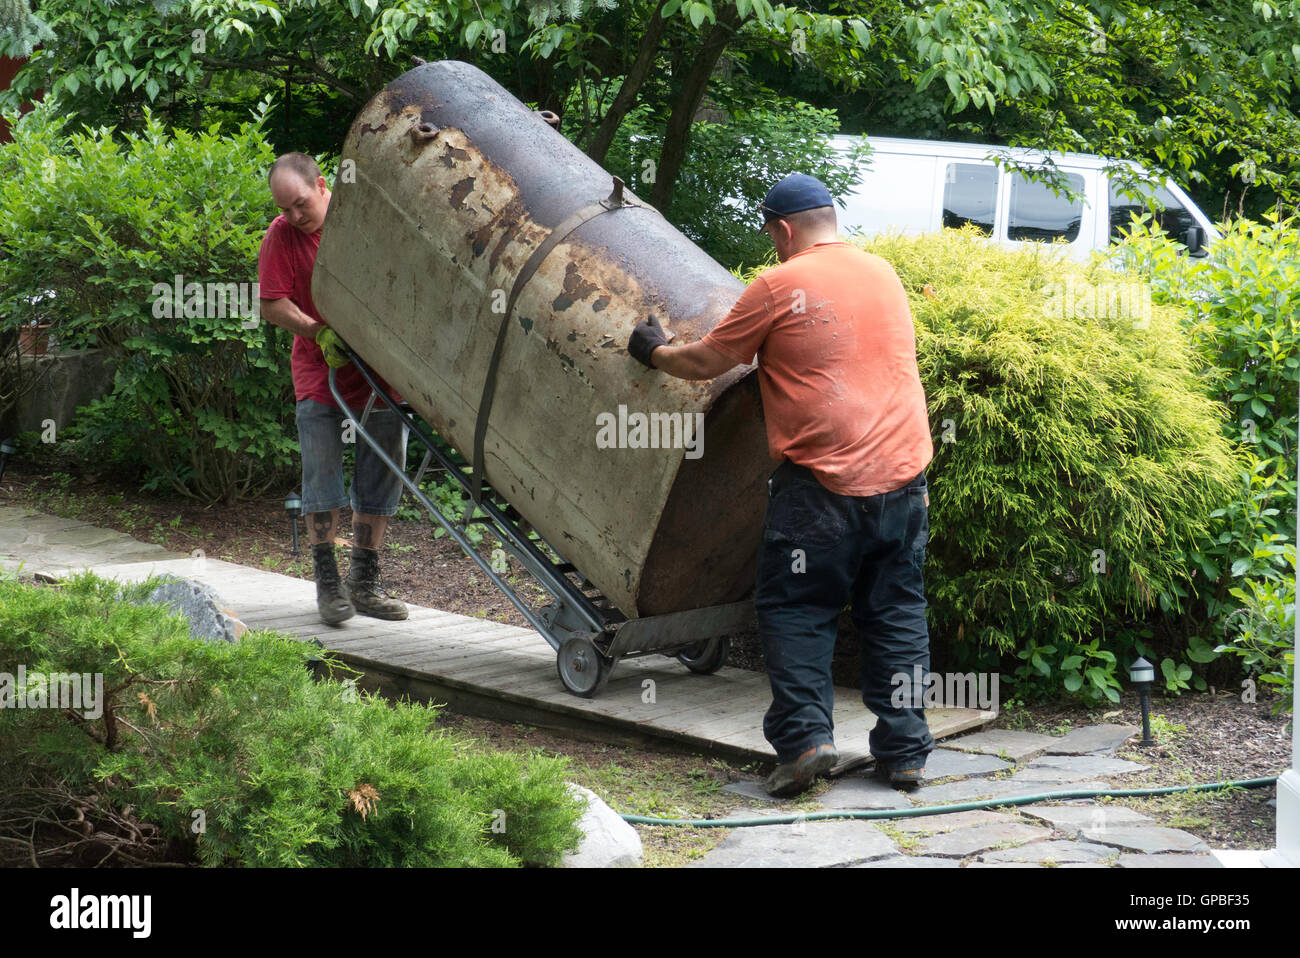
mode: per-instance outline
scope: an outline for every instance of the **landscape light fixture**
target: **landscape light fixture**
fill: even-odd
[[[1154,679],[1154,666],[1143,658],[1139,657],[1130,665],[1129,674],[1131,683],[1138,689],[1142,711],[1143,737],[1138,746],[1145,747],[1151,747],[1157,743],[1151,738],[1150,723],[1150,687]]]
[[[0,440],[0,480],[3,479],[8,457],[16,453],[17,449],[15,445],[11,439]]]
[[[300,556],[298,533],[298,518],[301,514],[302,503],[298,492],[294,491],[285,499],[284,508],[290,517],[293,545],[291,555]]]

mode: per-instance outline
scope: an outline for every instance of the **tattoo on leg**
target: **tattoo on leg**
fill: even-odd
[[[332,537],[332,514],[327,512],[313,514],[312,519],[314,535],[318,544],[330,541]]]
[[[373,544],[373,531],[372,526],[368,523],[356,522],[354,529],[356,544],[361,547],[366,548],[374,548]]]

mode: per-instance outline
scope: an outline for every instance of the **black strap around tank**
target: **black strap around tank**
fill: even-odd
[[[550,252],[576,228],[602,214],[626,207],[650,208],[625,200],[623,194],[624,182],[615,175],[613,189],[609,197],[581,208],[562,221],[533,252],[518,273],[510,291],[486,375],[485,385],[477,413],[472,468],[471,498],[476,505],[481,503],[484,474],[484,446],[488,421],[495,394],[496,376],[514,306],[524,287]]]

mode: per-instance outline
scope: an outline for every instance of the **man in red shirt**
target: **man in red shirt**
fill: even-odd
[[[333,398],[328,385],[329,367],[338,367],[337,381],[341,395],[352,411],[361,411],[371,390],[359,372],[339,350],[337,337],[315,309],[311,294],[311,277],[331,194],[314,160],[301,152],[281,155],[270,168],[269,186],[280,213],[269,226],[259,253],[260,312],[270,322],[296,334],[290,359],[296,399],[296,417],[303,462],[302,507],[309,524],[319,610],[324,622],[334,626],[358,613],[382,619],[406,619],[407,606],[379,589],[379,557],[389,517],[395,513],[402,489],[400,480],[364,442],[356,444],[354,474],[350,492],[345,494],[342,459],[344,442],[354,442],[354,431]],[[378,399],[365,426],[393,460],[404,467],[407,431],[399,416]],[[342,506],[351,505],[353,540],[348,580],[341,582],[335,555],[335,541]]]
[[[879,769],[898,787],[915,788],[934,743],[924,718],[922,689],[914,689],[902,708],[894,704],[899,674],[908,685],[917,665],[928,675],[929,649],[922,570],[928,533],[928,492],[924,471],[933,456],[927,409],[916,360],[914,330],[908,300],[897,274],[886,261],[838,239],[833,202],[823,183],[810,176],[792,173],[771,189],[763,205],[764,225],[782,264],[762,273],[741,295],[730,313],[699,342],[671,347],[655,320],[638,324],[629,343],[629,353],[646,365],[683,379],[704,380],[756,359],[771,457],[782,462],[770,478],[754,601],[774,700],[764,719],[764,733],[778,755],[778,765],[766,785],[773,795],[797,794],[839,760],[833,739],[831,666],[839,614],[850,599],[862,646],[862,701],[878,716],[869,741]]]

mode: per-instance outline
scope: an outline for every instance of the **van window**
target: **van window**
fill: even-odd
[[[1193,215],[1167,190],[1162,188],[1155,190],[1155,197],[1161,208],[1153,209],[1143,205],[1135,195],[1121,191],[1112,180],[1110,187],[1110,243],[1122,240],[1121,232],[1130,229],[1131,216],[1149,212],[1153,213],[1155,223],[1176,242],[1183,243],[1186,230],[1192,226],[1199,225]]]
[[[1017,171],[1012,178],[1007,234],[1009,240],[1051,241],[1061,237],[1072,243],[1078,236],[1082,217],[1082,200],[1071,200],[1063,195],[1058,196],[1044,183],[1030,180]],[[1070,189],[1082,195],[1084,189],[1083,176],[1076,174],[1064,174]]]
[[[993,232],[995,206],[996,202],[998,169],[994,165],[952,162],[946,167],[942,222],[943,227],[960,228],[969,222],[975,224],[984,235],[991,236]]]

